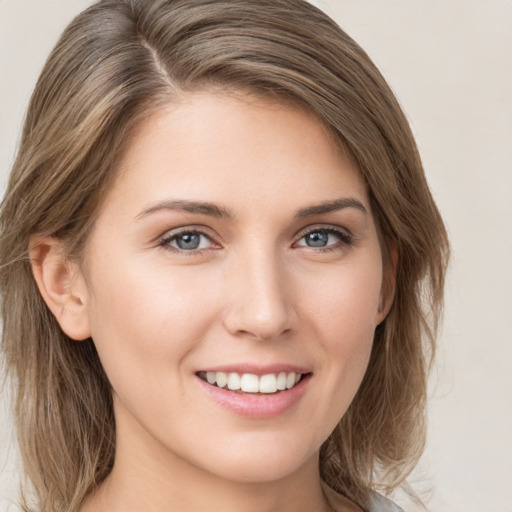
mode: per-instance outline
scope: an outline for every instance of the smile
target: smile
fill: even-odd
[[[300,373],[290,372],[270,373],[259,376],[251,373],[223,372],[198,372],[198,376],[204,381],[213,386],[223,389],[227,389],[231,391],[238,391],[244,393],[258,393],[271,394],[290,389],[300,382],[304,374]]]

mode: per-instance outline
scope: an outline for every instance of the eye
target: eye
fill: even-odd
[[[301,237],[294,245],[300,247],[308,247],[316,249],[333,249],[342,245],[352,245],[352,237],[348,234],[340,229],[330,228],[315,228],[303,233]]]
[[[198,251],[205,249],[213,248],[215,245],[209,236],[199,231],[193,230],[189,230],[176,233],[171,233],[161,240],[160,246],[165,247],[179,251],[189,252]]]

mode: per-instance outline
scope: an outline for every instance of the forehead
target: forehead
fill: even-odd
[[[346,192],[366,198],[366,190],[355,165],[331,132],[316,117],[295,105],[262,99],[254,95],[213,92],[189,93],[166,105],[141,123],[131,137],[119,166],[119,174],[106,201],[106,206],[121,198],[125,204],[133,200],[139,203],[166,199],[170,197],[236,203],[246,206],[257,202],[260,209],[278,201],[283,204],[304,201],[321,201]]]

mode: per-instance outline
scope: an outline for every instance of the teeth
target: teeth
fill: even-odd
[[[260,393],[275,393],[277,390],[277,380],[275,374],[269,374],[263,375],[260,379],[260,384],[259,389]]]
[[[222,388],[226,387],[230,390],[236,391],[240,390],[246,393],[261,393],[270,394],[294,387],[299,381],[303,374],[291,372],[290,373],[282,372],[278,374],[266,374],[259,377],[257,375],[246,373],[241,375],[235,372],[230,373],[222,372],[206,372],[203,376],[209,384]]]
[[[238,373],[230,373],[228,377],[227,385],[229,390],[239,390],[241,387],[241,379]]]
[[[216,372],[215,377],[216,375],[216,382],[218,387],[223,388],[226,386],[227,382],[227,374],[223,372]]]
[[[251,374],[243,374],[241,378],[241,390],[245,392],[254,393],[259,392],[259,380],[257,375]]]
[[[294,373],[290,373],[287,375],[286,388],[288,389],[292,388],[295,385],[296,381],[296,376]]]
[[[287,378],[287,374],[284,372],[280,372],[277,379],[277,389],[280,390],[285,390],[286,388]]]

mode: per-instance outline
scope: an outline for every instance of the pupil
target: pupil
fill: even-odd
[[[323,247],[327,245],[328,239],[328,234],[326,233],[319,232],[315,232],[307,235],[307,244],[311,247]]]
[[[189,250],[198,248],[200,243],[200,235],[193,233],[187,233],[179,236],[176,241],[177,244],[180,249],[189,249]]]

